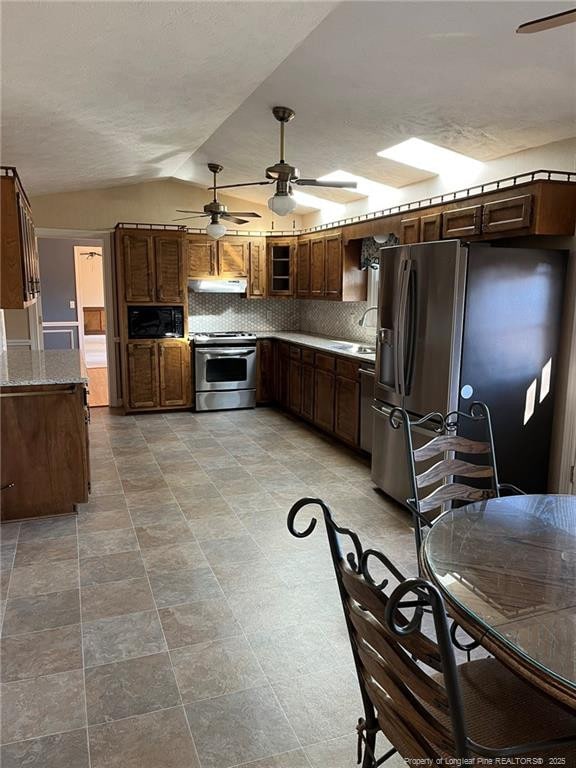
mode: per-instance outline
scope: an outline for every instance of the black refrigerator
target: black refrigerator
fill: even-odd
[[[487,243],[465,244],[456,240],[381,248],[380,265],[372,466],[372,481],[386,493],[403,504],[410,494],[404,432],[392,429],[388,418],[393,407],[401,406],[416,418],[435,411],[467,410],[475,399],[487,403],[491,412],[500,482],[512,483],[529,493],[546,493],[560,334],[566,258],[564,251],[491,246]],[[414,438],[415,447],[428,441],[434,434],[419,429]]]

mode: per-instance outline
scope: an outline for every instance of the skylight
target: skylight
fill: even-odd
[[[398,144],[378,152],[378,156],[390,159],[403,164],[441,175],[449,174],[454,175],[455,173],[465,175],[479,171],[483,164],[470,157],[417,138],[411,138]]]
[[[369,197],[387,192],[392,191],[392,187],[371,180],[367,178],[350,173],[340,169],[327,174],[318,178],[319,181],[345,181],[356,182],[356,188],[351,188],[351,191],[354,191],[361,195]]]

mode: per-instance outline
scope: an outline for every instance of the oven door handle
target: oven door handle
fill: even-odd
[[[246,357],[255,354],[256,350],[255,349],[243,350],[216,350],[196,349],[196,353],[202,355],[211,357],[215,359],[232,356],[233,357]]]
[[[246,352],[224,352],[220,353],[211,359],[218,359],[226,357],[247,357],[255,353],[254,349]]]

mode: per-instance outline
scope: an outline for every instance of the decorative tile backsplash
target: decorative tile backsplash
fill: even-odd
[[[342,302],[282,299],[251,300],[241,295],[227,294],[202,294],[189,292],[189,332],[214,331],[302,331],[318,335],[370,343],[374,342],[375,328],[361,328],[358,324],[359,318],[368,306],[368,302]]]
[[[299,319],[298,302],[291,299],[248,299],[244,296],[232,294],[212,294],[189,292],[189,332],[226,331],[239,331],[300,330]]]

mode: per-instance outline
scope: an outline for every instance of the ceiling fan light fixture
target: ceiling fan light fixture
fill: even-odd
[[[211,238],[216,240],[220,238],[225,235],[226,231],[226,226],[219,221],[211,221],[206,228],[206,232]]]
[[[284,216],[294,211],[296,206],[296,202],[290,194],[279,194],[277,193],[268,199],[268,208],[274,213],[280,216]]]

